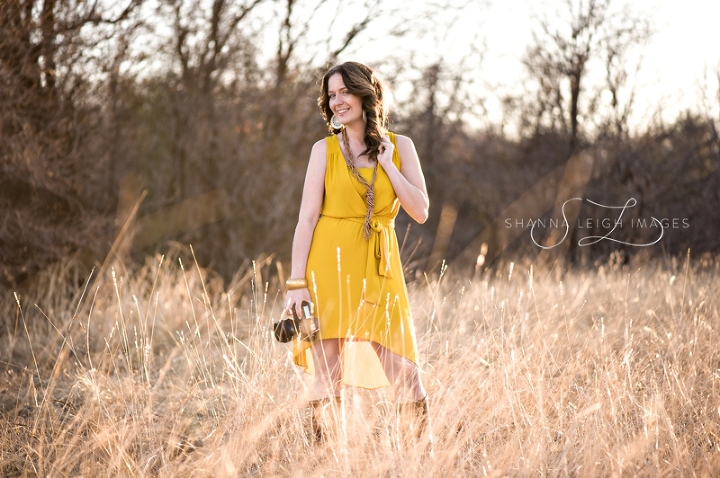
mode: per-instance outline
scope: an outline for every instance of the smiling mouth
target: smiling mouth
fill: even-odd
[[[341,109],[336,111],[336,114],[340,116],[344,115],[348,110],[349,112],[349,108],[345,108],[347,109]]]

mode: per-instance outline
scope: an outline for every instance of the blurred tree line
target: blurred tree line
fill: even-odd
[[[383,0],[335,2],[327,0],[128,0],[121,2],[42,0],[5,0],[0,3],[0,283],[14,287],[50,263],[72,254],[88,264],[129,251],[138,258],[161,249],[170,241],[194,244],[200,262],[228,277],[264,252],[288,260],[310,145],[327,133],[316,105],[319,77],[327,67],[351,57],[355,47],[386,37],[413,38],[425,30],[453,27],[434,23],[434,9],[462,7],[428,5],[409,12]],[[443,259],[474,264],[480,252],[490,260],[502,254],[539,254],[530,237],[529,219],[557,217],[563,200],[580,195],[601,204],[618,206],[635,197],[639,205],[626,211],[624,218],[685,218],[690,227],[668,227],[657,246],[625,250],[650,254],[716,250],[720,234],[717,206],[720,195],[720,70],[705,83],[700,108],[689,109],[669,125],[657,118],[639,128],[628,124],[634,101],[633,56],[651,36],[651,25],[624,6],[617,8],[609,0],[565,1],[550,18],[539,18],[524,60],[528,75],[522,92],[503,98],[503,121],[474,127],[472,119],[483,115],[483,101],[473,96],[473,79],[482,73],[482,48],[471,52],[481,69],[418,52],[391,53],[376,67],[391,84],[411,77],[411,91],[393,108],[391,129],[414,139],[424,168],[431,197],[431,219],[423,227],[409,227],[404,253],[409,268],[431,270]],[[584,203],[568,211],[583,227],[570,227],[561,253],[571,261],[594,259],[624,246],[606,239],[590,247],[577,247],[578,239],[607,232],[597,219],[617,217],[618,211]],[[625,228],[612,236],[633,243],[653,241],[658,228]],[[402,242],[409,220],[402,215],[396,228]],[[552,231],[538,232],[545,245],[553,244]]]

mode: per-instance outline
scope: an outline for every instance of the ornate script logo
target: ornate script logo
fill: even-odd
[[[579,246],[588,246],[606,240],[629,246],[641,247],[645,247],[653,245],[659,242],[663,238],[665,228],[660,220],[652,216],[651,226],[658,225],[660,234],[658,238],[652,242],[641,244],[627,242],[611,237],[613,233],[622,223],[622,218],[626,209],[634,207],[637,203],[636,198],[630,198],[623,206],[609,206],[600,204],[588,199],[584,199],[594,205],[602,208],[611,209],[621,209],[618,219],[613,222],[613,227],[603,236],[595,235],[587,236],[580,239],[577,244]],[[565,211],[565,206],[572,201],[582,201],[584,198],[573,198],[564,202],[562,206],[562,211],[563,219],[562,226],[565,230],[563,237],[555,245],[544,246],[538,243],[534,236],[534,229],[537,223],[531,225],[530,235],[534,244],[543,249],[551,249],[561,244],[567,237],[569,230],[569,225]]]

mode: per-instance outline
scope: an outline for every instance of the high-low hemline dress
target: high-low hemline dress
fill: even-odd
[[[306,277],[315,312],[320,324],[320,339],[345,338],[342,356],[342,378],[344,384],[373,389],[390,385],[371,342],[376,342],[391,351],[418,364],[418,356],[415,333],[394,224],[400,205],[388,176],[380,165],[375,186],[375,203],[371,222],[372,232],[369,241],[363,237],[362,230],[367,208],[365,200],[365,189],[349,170],[340,147],[338,135],[326,137],[327,163],[324,183],[325,191],[320,218],[314,231],[306,269]],[[310,373],[314,373],[310,343],[296,340],[293,345],[294,362]],[[402,162],[396,144],[396,135],[388,131],[388,136],[395,146],[392,161],[399,170]],[[373,168],[358,168],[360,174],[370,183]]]

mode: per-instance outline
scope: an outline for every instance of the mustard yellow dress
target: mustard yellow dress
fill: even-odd
[[[326,137],[327,163],[325,178],[325,192],[320,218],[314,231],[306,269],[306,278],[320,324],[320,339],[345,338],[342,355],[344,384],[372,389],[390,385],[371,342],[375,342],[417,364],[418,356],[414,328],[403,274],[394,222],[401,206],[388,177],[380,165],[375,186],[375,201],[372,220],[372,233],[369,241],[363,237],[362,230],[367,209],[364,186],[349,171],[341,150],[338,135]],[[310,373],[314,373],[310,344],[296,340],[293,346],[294,362]],[[400,169],[401,161],[396,144],[396,134],[387,133],[395,147],[392,162]],[[370,182],[373,168],[359,168],[359,172]]]

